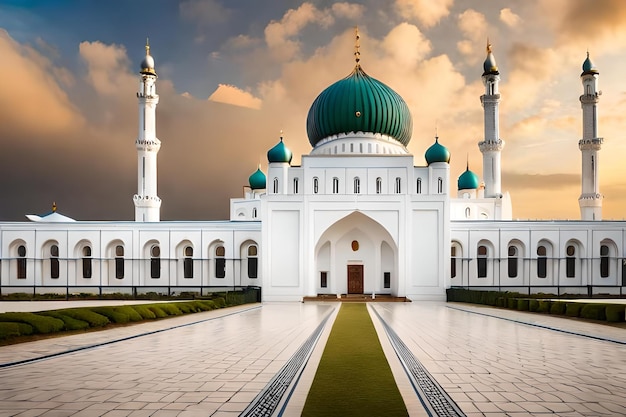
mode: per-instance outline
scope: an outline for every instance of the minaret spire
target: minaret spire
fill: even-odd
[[[138,192],[133,198],[135,208],[135,221],[142,222],[160,222],[160,212],[161,200],[157,194],[157,157],[161,144],[156,135],[156,107],[159,101],[159,97],[156,93],[156,82],[157,76],[153,57],[150,54],[149,40],[146,38],[146,55],[140,64],[140,86],[137,94],[139,107],[139,124],[138,135],[135,143],[138,157]]]
[[[603,197],[600,193],[598,176],[599,170],[599,152],[604,139],[598,136],[597,104],[601,93],[598,89],[598,81],[599,73],[589,58],[589,50],[583,64],[581,78],[583,86],[583,93],[580,97],[583,116],[583,135],[578,145],[582,155],[581,192],[579,199],[579,204],[582,220],[602,220],[602,201]]]
[[[356,68],[360,67],[360,37],[358,29],[358,26],[355,26],[355,50],[354,54],[355,58],[355,66]]]
[[[498,89],[500,77],[497,65],[492,52],[492,45],[488,38],[486,48],[487,56],[484,62],[483,67],[484,71],[482,77],[485,88],[485,94],[480,97],[484,110],[484,140],[478,143],[479,148],[483,156],[483,178],[485,185],[485,197],[490,198],[498,197],[502,195],[501,186],[501,151],[504,146],[504,142],[499,135],[499,110],[500,94]]]

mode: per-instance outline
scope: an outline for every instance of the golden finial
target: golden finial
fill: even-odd
[[[360,67],[359,61],[360,63],[360,49],[359,51],[360,45],[360,41],[359,43],[360,37],[358,29],[358,26],[355,26],[355,50],[354,55],[355,57],[356,67]]]
[[[57,207],[56,202],[53,202],[52,208],[52,212],[56,212],[57,211]]]
[[[487,54],[493,53],[492,52],[492,44],[490,42],[489,38],[487,38],[487,44],[486,48]]]
[[[467,153],[466,158],[466,170],[469,171],[469,153]]]
[[[150,50],[149,39],[147,36],[146,40],[146,44],[145,47],[146,51],[146,55],[150,55]]]
[[[280,139],[281,141],[283,140],[284,132],[282,128],[280,131]]]

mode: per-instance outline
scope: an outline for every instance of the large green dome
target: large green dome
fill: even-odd
[[[350,75],[326,88],[314,101],[309,111],[307,119],[307,133],[311,144],[314,148],[317,143],[326,138],[335,135],[353,132],[376,133],[390,136],[405,146],[409,143],[412,132],[412,119],[407,105],[401,97],[389,87],[377,80],[369,76],[357,65]]]

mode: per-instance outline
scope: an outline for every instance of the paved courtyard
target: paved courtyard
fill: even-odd
[[[44,340],[0,348],[0,416],[237,416],[255,399],[326,318],[330,318],[301,376],[291,384],[283,416],[298,415],[339,303],[277,303],[242,306],[98,332]],[[388,340],[382,325],[388,326],[466,416],[517,416],[546,415],[573,416],[626,415],[626,330],[548,316],[450,303],[415,302],[411,303],[373,303],[368,306],[411,416],[427,415]]]

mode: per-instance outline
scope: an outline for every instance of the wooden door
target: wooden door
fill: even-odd
[[[363,276],[363,265],[348,265],[348,294],[363,294],[364,289]]]

